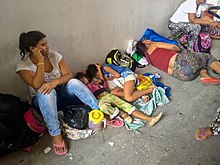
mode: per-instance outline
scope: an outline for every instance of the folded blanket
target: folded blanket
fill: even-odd
[[[150,95],[149,93],[150,99],[146,104],[142,99],[138,99],[131,104],[133,105],[142,112],[146,114],[147,116],[151,116],[154,111],[155,111],[158,106],[163,106],[169,103],[170,102],[166,95],[165,96],[165,91],[164,89],[160,87],[156,87],[152,93]]]
[[[140,39],[141,40],[144,38],[148,40],[150,40],[154,42],[162,42],[171,44],[178,45],[178,42],[174,40],[171,40],[160,35],[153,30],[148,28]]]

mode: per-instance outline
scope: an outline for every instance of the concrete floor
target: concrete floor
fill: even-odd
[[[142,135],[128,130],[124,127],[120,128],[113,128],[109,127],[96,135],[85,140],[75,141],[68,140],[70,148],[70,150],[68,154],[64,156],[57,156],[51,151],[45,155],[44,149],[49,146],[52,148],[51,142],[48,134],[43,136],[38,143],[33,146],[33,151],[30,153],[19,151],[12,153],[0,159],[0,165],[39,165],[43,164],[50,165],[67,165],[71,164],[78,165],[141,165],[145,164],[150,165],[220,165],[220,136],[213,137],[203,142],[196,141],[194,137],[196,128],[205,127],[209,125],[218,107],[220,107],[220,86],[205,86],[201,85],[198,78],[191,82],[181,82],[150,66],[146,67],[138,70],[139,73],[143,73],[147,72],[154,73],[156,72],[162,75],[162,82],[171,87],[171,101],[167,106],[158,108],[154,114],[155,115],[162,111],[164,115],[162,119],[157,125],[152,128],[147,125],[140,129]],[[212,48],[212,53],[220,60],[220,49],[215,47],[220,44],[219,40],[214,42],[214,48]],[[113,147],[108,143],[114,142]]]

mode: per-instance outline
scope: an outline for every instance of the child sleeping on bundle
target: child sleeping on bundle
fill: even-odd
[[[134,120],[132,118],[131,116],[147,121],[150,126],[154,126],[161,118],[162,117],[162,113],[155,117],[146,116],[144,113],[140,112],[138,109],[127,102],[112,94],[107,91],[108,85],[103,76],[100,65],[97,63],[95,64],[91,64],[93,69],[92,70],[90,66],[90,70],[87,69],[85,74],[81,72],[78,72],[75,77],[76,78],[80,80],[85,84],[98,100],[98,105],[101,111],[107,115],[109,115],[111,120],[112,119],[119,115],[125,122],[130,123]],[[94,77],[90,77],[88,78],[87,74],[91,76],[90,72],[96,73]]]

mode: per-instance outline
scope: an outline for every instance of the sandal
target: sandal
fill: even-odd
[[[197,129],[195,134],[195,138],[200,141],[202,141],[206,139],[211,136],[213,136],[212,132],[211,132],[210,128],[200,128],[202,129]]]
[[[150,126],[152,127],[160,120],[162,116],[162,111],[158,116],[154,117],[152,117],[152,119],[149,123]]]
[[[205,78],[200,80],[201,84],[204,85],[220,85],[220,79],[215,78],[211,77],[209,78]]]
[[[123,118],[121,119],[128,123],[130,123],[134,120],[126,113],[123,114],[119,117]]]
[[[115,118],[115,119],[108,121],[107,122],[108,127],[109,126],[116,127],[123,127],[124,123],[123,120],[122,120],[119,118]]]
[[[61,145],[60,145],[53,143],[54,150],[55,154],[60,155],[65,155],[68,151],[65,144],[65,141],[63,140]],[[62,148],[63,150],[64,151],[60,151],[56,148]]]

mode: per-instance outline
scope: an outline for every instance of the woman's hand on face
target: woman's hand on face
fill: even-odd
[[[35,47],[32,49],[31,48],[32,53],[38,60],[42,60],[43,58],[43,56],[40,50],[41,49],[39,49]]]
[[[55,88],[57,85],[56,81],[52,81],[50,82],[45,83],[41,86],[40,90],[39,88],[41,94],[49,94],[51,90]]]
[[[143,40],[142,38],[142,43],[148,48],[151,43],[154,43],[150,40],[148,40],[144,38]]]

